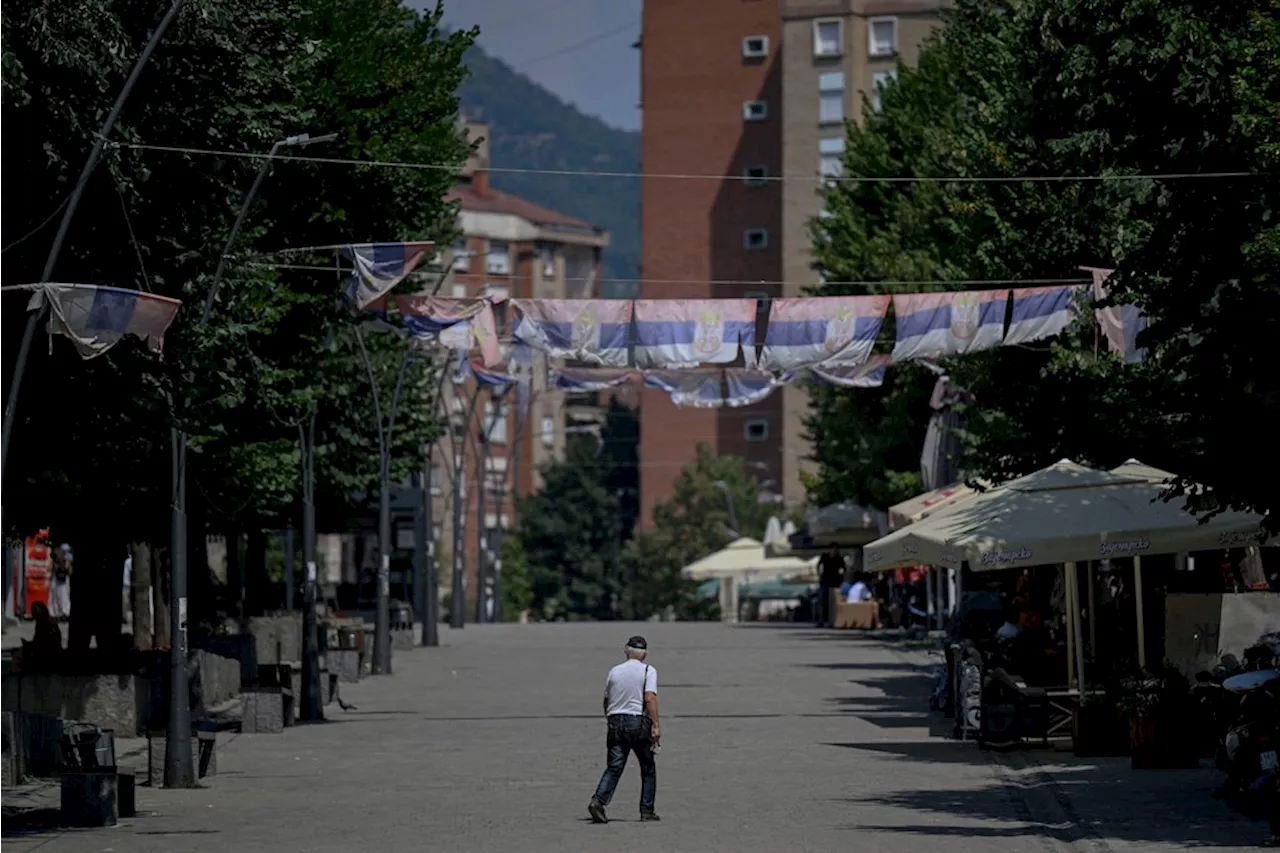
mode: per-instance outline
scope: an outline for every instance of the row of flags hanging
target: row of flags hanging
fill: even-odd
[[[1062,332],[1079,316],[1087,285],[870,296],[821,296],[771,300],[762,344],[756,342],[757,299],[652,300],[451,298],[428,296],[396,296],[393,302],[411,333],[452,349],[479,349],[486,366],[495,366],[502,359],[493,307],[505,301],[515,312],[511,340],[558,358],[604,367],[676,370],[741,361],[746,367],[776,373],[818,367],[832,368],[866,363],[892,304],[897,326],[891,363],[943,358],[1050,338]],[[1140,359],[1133,342],[1145,320],[1133,305],[1099,310],[1107,340],[1131,361]],[[383,296],[365,308],[384,315],[391,300]]]

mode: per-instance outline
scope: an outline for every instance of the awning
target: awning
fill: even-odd
[[[770,599],[775,600],[802,599],[813,595],[818,589],[817,584],[805,584],[789,583],[780,579],[774,579],[744,584],[738,587],[738,596],[740,600],[753,599],[759,600]],[[713,579],[701,584],[697,589],[697,597],[702,600],[714,600],[718,598],[721,580]]]
[[[1178,501],[1161,500],[1162,484],[1151,479],[1092,469],[1065,460],[941,510],[920,521],[868,545],[864,551],[866,568],[879,571],[922,563],[956,568],[965,561],[976,571],[1115,558],[1265,545],[1260,515],[1237,512],[1223,513],[1203,521],[1187,512]]]

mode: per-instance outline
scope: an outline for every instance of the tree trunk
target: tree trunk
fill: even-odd
[[[170,561],[170,548],[154,548],[152,552],[153,586],[155,591],[154,606],[154,620],[155,624],[153,648],[158,649],[169,649],[171,640],[169,600],[171,559]]]
[[[246,615],[258,616],[264,613],[266,606],[266,592],[268,585],[266,562],[268,543],[267,531],[254,527],[248,532],[246,552],[244,562],[246,597]]]
[[[133,649],[145,651],[153,648],[155,639],[154,635],[153,606],[157,609],[161,606],[158,601],[153,604],[152,594],[153,580],[152,561],[153,551],[149,542],[135,542],[132,546],[131,604],[133,617]]]

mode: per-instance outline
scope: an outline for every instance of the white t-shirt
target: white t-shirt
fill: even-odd
[[[864,582],[858,580],[851,588],[847,596],[847,602],[852,603],[857,603],[870,600],[872,596],[870,589]]]
[[[127,556],[124,562],[123,581],[123,586],[127,588],[131,586],[132,562],[132,556]]]
[[[605,694],[608,699],[607,716],[619,714],[630,715],[641,715],[643,711],[643,692],[657,693],[657,675],[654,667],[636,659],[631,659],[612,668],[607,677],[605,688]]]

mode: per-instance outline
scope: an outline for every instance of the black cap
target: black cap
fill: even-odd
[[[636,635],[630,638],[627,642],[627,647],[639,650],[647,650],[647,643],[644,637]]]

